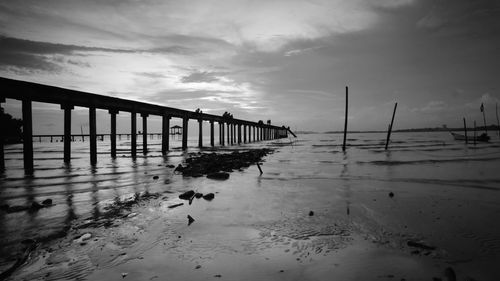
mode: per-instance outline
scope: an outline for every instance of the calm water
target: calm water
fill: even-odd
[[[263,179],[273,181],[301,181],[314,185],[315,179],[334,187],[342,188],[348,209],[351,204],[353,210],[366,210],[364,216],[370,216],[367,206],[349,201],[349,193],[361,189],[367,192],[394,191],[397,197],[407,194],[419,194],[418,200],[408,201],[416,209],[425,205],[434,206],[438,203],[442,217],[450,218],[446,225],[418,226],[414,231],[432,238],[430,239],[453,252],[464,239],[468,239],[472,249],[468,259],[484,258],[489,261],[498,261],[500,252],[500,231],[498,226],[486,227],[492,224],[491,216],[500,214],[499,200],[500,182],[500,143],[497,137],[492,142],[469,145],[456,141],[447,133],[402,133],[394,135],[389,151],[384,150],[384,134],[359,134],[348,135],[349,148],[345,154],[341,149],[341,134],[319,134],[301,135],[290,145],[286,145],[287,140],[249,144],[243,147],[274,147],[277,151],[269,164],[265,164]],[[6,145],[6,170],[0,179],[0,205],[30,205],[35,201],[40,202],[48,198],[52,199],[55,206],[34,212],[0,213],[0,256],[10,258],[14,247],[26,238],[47,237],[71,224],[73,220],[99,216],[104,203],[119,197],[143,191],[158,192],[185,190],[195,179],[187,179],[173,173],[173,169],[164,167],[169,164],[178,165],[186,155],[179,149],[180,143],[178,139],[171,141],[172,150],[167,157],[161,157],[161,141],[155,138],[148,141],[150,151],[147,157],[140,156],[134,161],[129,156],[129,141],[123,139],[118,145],[117,159],[113,160],[109,157],[109,145],[108,141],[98,142],[98,163],[96,167],[89,167],[88,142],[72,142],[72,165],[63,165],[63,143],[35,142],[35,175],[30,177],[25,177],[22,167],[22,145]],[[411,214],[402,212],[386,219],[386,214],[370,217],[386,228],[390,228],[416,218]],[[446,204],[446,200],[470,205],[463,215]],[[439,233],[451,233],[457,237],[454,242],[444,241]],[[189,152],[198,152],[196,138],[190,142]],[[446,198],[438,202],[432,192],[446,194]],[[383,206],[376,211],[383,214]],[[156,175],[160,176],[157,181],[152,178]]]

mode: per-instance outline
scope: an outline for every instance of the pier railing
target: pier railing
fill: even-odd
[[[284,126],[280,127],[261,123],[209,114],[117,98],[62,88],[0,77],[0,105],[7,99],[14,99],[22,101],[23,143],[23,153],[24,169],[27,174],[33,173],[33,141],[32,118],[32,102],[59,104],[64,112],[64,133],[62,137],[64,145],[64,162],[71,162],[71,111],[76,106],[89,108],[89,131],[90,163],[94,166],[97,162],[97,138],[100,134],[96,134],[96,109],[108,110],[110,115],[111,129],[109,134],[111,143],[110,157],[116,157],[116,115],[122,112],[131,112],[131,156],[136,158],[137,148],[137,113],[142,117],[143,154],[147,154],[147,116],[152,115],[162,116],[162,154],[165,155],[169,149],[169,140],[170,118],[182,118],[182,149],[186,151],[188,140],[188,122],[193,119],[199,122],[199,137],[198,146],[203,148],[203,121],[210,122],[210,146],[215,146],[214,125],[216,121],[219,125],[219,142],[221,146],[225,146],[225,140],[227,135],[227,145],[231,145],[287,137],[287,130]],[[5,169],[3,145],[3,138],[0,138],[0,169]],[[227,132],[224,131],[227,124]],[[4,129],[0,127],[2,133]]]

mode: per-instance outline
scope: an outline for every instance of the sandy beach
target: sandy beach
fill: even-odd
[[[98,210],[74,220],[66,236],[40,244],[27,261],[8,280],[495,280],[500,273],[495,265],[499,262],[500,232],[492,219],[499,214],[497,179],[489,163],[498,163],[497,154],[483,160],[484,151],[496,148],[496,144],[474,150],[457,151],[455,143],[435,144],[432,139],[423,144],[405,134],[389,153],[380,152],[378,141],[372,141],[376,135],[368,134],[352,142],[360,145],[343,154],[335,143],[337,135],[303,135],[291,145],[265,143],[275,152],[264,157],[262,176],[255,165],[231,172],[228,180],[216,180],[203,177],[184,177],[159,164],[164,159],[148,160],[151,171],[137,172],[138,183],[148,178],[147,189],[136,186],[138,193],[148,191],[159,195],[139,200],[103,225],[87,224],[102,217],[108,206],[117,200],[99,200],[94,206]],[[213,200],[193,199],[191,203],[178,197],[189,189],[203,194],[214,193]],[[428,150],[438,148],[439,152],[430,158]],[[122,192],[119,201],[134,193]],[[195,221],[188,225],[188,214]],[[245,148],[262,147],[256,143]],[[180,157],[176,161],[181,164],[185,158]],[[465,157],[470,160],[450,161]],[[425,159],[417,160],[419,152]],[[457,276],[452,279],[450,271]]]

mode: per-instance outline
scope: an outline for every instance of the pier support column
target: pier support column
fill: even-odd
[[[137,136],[137,126],[136,115],[137,115],[135,111],[134,111],[132,112],[131,113],[131,156],[134,160],[136,158],[136,154]]]
[[[234,143],[234,124],[230,124],[230,132],[227,133],[230,133],[230,144],[233,145]]]
[[[170,115],[164,114],[162,116],[162,155],[166,155],[168,150],[169,150],[169,136],[170,118],[172,117],[168,116]]]
[[[188,123],[189,119],[186,117],[183,118],[183,122],[182,143],[182,150],[186,150],[188,146],[187,147],[188,137]]]
[[[224,146],[224,124],[223,122],[219,122],[219,142],[220,146]]]
[[[111,156],[112,158],[116,158],[116,115],[118,114],[118,110],[109,110],[110,117],[111,123],[110,141],[111,143]]]
[[[203,147],[203,120],[201,119],[198,120],[199,126],[199,132],[198,143],[198,147],[201,148]]]
[[[64,139],[63,137],[64,143],[64,163],[69,163],[71,159],[71,110],[75,108],[72,105],[62,104],[60,108],[64,110]],[[51,142],[53,141],[51,136]]]
[[[238,144],[241,144],[242,140],[242,133],[241,131],[242,127],[241,129],[242,125],[240,124],[237,125],[238,137],[237,135]]]
[[[214,121],[212,121],[214,120],[210,121],[210,143],[211,147],[214,147],[215,146],[214,141]]]
[[[247,125],[243,125],[243,143],[246,143],[247,141]]]
[[[33,174],[33,151],[32,128],[32,104],[31,100],[22,100],[23,137],[23,153],[24,169],[26,174]]]
[[[253,134],[253,142],[256,142],[256,127],[254,126],[252,126]]]
[[[142,129],[143,147],[143,155],[146,155],[147,153],[147,117],[150,116],[146,113],[141,113],[142,121]]]
[[[3,171],[5,168],[4,148],[4,136],[3,132],[5,132],[4,126],[4,122],[0,122],[0,171]],[[1,109],[1,104],[6,102],[4,97],[0,97],[0,111]]]
[[[230,127],[230,123],[227,123],[227,135],[226,133],[227,137],[227,145],[229,146],[231,145],[230,138],[230,130],[231,132]]]
[[[92,106],[90,107],[89,108],[89,124],[90,144],[90,161],[91,165],[95,165],[97,162],[97,144],[96,123],[96,108]]]

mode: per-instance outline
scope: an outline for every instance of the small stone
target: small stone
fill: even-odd
[[[121,273],[122,279],[126,277],[128,274],[129,273]]]
[[[203,195],[202,193],[196,193],[195,196],[198,200],[200,198],[204,196]]]
[[[89,233],[86,233],[84,234],[80,237],[81,241],[84,241],[89,239],[93,236]]]
[[[180,199],[186,200],[190,200],[195,194],[196,193],[192,190],[190,190],[185,192],[180,195],[179,196]]]
[[[33,210],[38,210],[44,207],[44,206],[40,204],[37,202],[33,202],[30,209]]]
[[[129,214],[128,213],[127,217],[130,218],[134,217],[138,215],[138,214],[134,212]]]
[[[204,195],[203,194],[203,199],[208,200],[208,201],[213,200],[215,196],[214,195],[213,193],[209,193]]]
[[[53,203],[52,199],[48,198],[50,199],[46,199],[42,201],[42,205],[47,206],[52,205],[52,201]]]
[[[314,214],[315,213],[311,210],[309,213],[309,216],[313,216]]]
[[[201,265],[198,265],[194,268],[196,269],[200,269],[201,267]]]
[[[219,274],[215,275],[214,276],[214,277],[219,278],[221,278],[223,276]]]
[[[195,221],[194,218],[193,218],[189,215],[187,215],[188,221],[188,226],[194,222]]]
[[[390,192],[389,195],[390,198],[393,198],[394,197],[394,193],[392,192]]]
[[[225,180],[229,178],[229,173],[221,172],[217,172],[215,173],[209,173],[207,176],[207,178],[214,179]]]
[[[153,176],[153,177],[154,180],[158,180],[159,178],[159,176]]]

